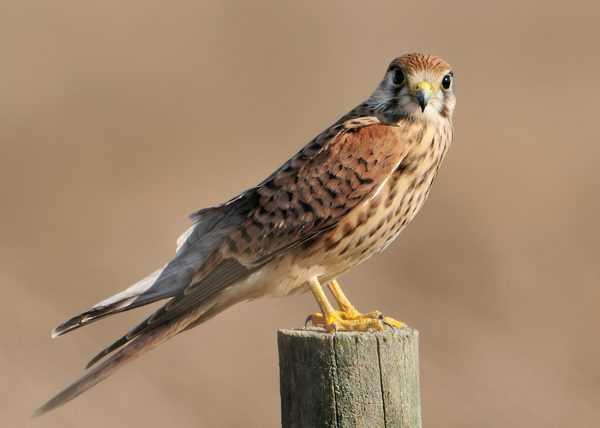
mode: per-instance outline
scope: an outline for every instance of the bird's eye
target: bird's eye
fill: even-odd
[[[393,71],[392,79],[394,84],[399,85],[403,83],[405,79],[405,77],[404,73],[401,69],[397,69]]]
[[[452,79],[450,74],[447,74],[443,77],[441,85],[444,90],[449,90],[451,86],[452,80]]]

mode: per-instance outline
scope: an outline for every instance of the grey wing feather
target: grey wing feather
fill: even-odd
[[[202,280],[181,291],[166,304],[161,307],[149,317],[91,359],[85,367],[88,368],[107,355],[138,337],[150,332],[164,324],[181,316],[192,309],[200,306],[226,287],[246,276],[253,271],[233,259],[225,259],[219,264]]]
[[[190,216],[195,223],[186,233],[183,241],[179,244],[176,256],[163,268],[129,288],[99,303],[87,311],[61,324],[52,332],[52,336],[56,337],[110,315],[132,309],[174,296],[190,284],[193,276],[203,265],[207,258],[221,243],[224,238],[239,226],[246,217],[249,210],[254,206],[256,197],[254,190],[250,190],[222,205],[198,211]]]

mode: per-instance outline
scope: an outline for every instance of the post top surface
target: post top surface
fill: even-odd
[[[346,338],[365,337],[377,337],[381,338],[386,337],[405,337],[418,336],[419,335],[418,330],[407,327],[399,329],[390,327],[380,331],[371,330],[366,332],[349,332],[341,331],[334,333],[329,333],[322,328],[310,327],[302,328],[282,329],[278,330],[278,334],[286,336],[290,336],[302,338],[321,338],[342,337]]]

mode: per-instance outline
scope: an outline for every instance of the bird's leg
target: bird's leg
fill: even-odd
[[[322,312],[312,314],[307,318],[307,322],[311,321],[312,325],[324,327],[328,332],[343,331],[366,331],[370,329],[382,330],[387,320],[379,315],[373,317],[366,316],[359,313],[352,306],[344,295],[345,303],[348,303],[347,309],[353,309],[355,312],[350,315],[343,310],[339,311],[334,310],[327,298],[318,280],[314,278],[308,281],[308,285]],[[399,324],[394,326],[400,327]],[[396,321],[393,322],[400,324]]]
[[[306,321],[311,321],[314,326],[320,325],[324,326],[328,332],[336,331],[337,329],[336,318],[334,314],[335,312],[332,306],[328,300],[317,278],[313,278],[308,281],[308,285],[322,313],[314,313],[309,316]]]
[[[337,303],[341,311],[345,314],[346,318],[351,319],[355,318],[361,315],[352,304],[345,295],[342,290],[338,282],[335,279],[330,282],[327,285],[330,291]],[[381,314],[377,311],[368,314],[364,314],[364,316],[369,316],[369,314],[371,318],[380,318]]]
[[[338,282],[335,279],[328,283],[328,287],[339,307],[342,313],[341,315],[344,319],[348,320],[375,319],[383,321],[384,324],[399,328],[405,327],[405,324],[389,317],[384,317],[380,311],[374,311],[363,314],[358,311],[350,302],[343,292]]]

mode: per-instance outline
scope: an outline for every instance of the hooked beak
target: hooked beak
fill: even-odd
[[[413,95],[416,100],[421,108],[421,110],[423,113],[427,105],[430,97],[433,93],[433,88],[431,84],[426,81],[422,81],[415,86],[413,90]]]

